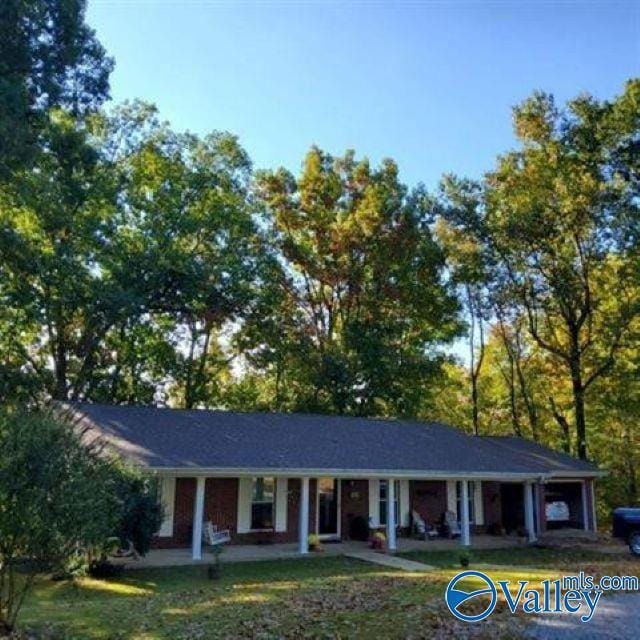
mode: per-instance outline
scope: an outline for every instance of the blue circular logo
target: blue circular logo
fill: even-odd
[[[445,597],[446,604],[453,615],[459,619],[466,622],[478,622],[488,617],[493,611],[497,603],[497,592],[495,586],[489,577],[482,572],[469,570],[456,575],[450,582],[446,590]],[[480,597],[490,595],[490,601],[482,612],[472,615],[467,615],[459,611],[461,606],[476,597]],[[479,581],[484,585],[471,591],[466,591],[456,588],[457,583],[467,578],[473,578],[475,583]]]

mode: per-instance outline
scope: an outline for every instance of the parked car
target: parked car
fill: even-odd
[[[570,520],[570,510],[568,504],[564,501],[555,501],[549,502],[545,505],[546,522],[565,522]]]
[[[619,538],[626,540],[629,546],[631,553],[640,557],[640,508],[616,508],[613,513],[613,536]]]

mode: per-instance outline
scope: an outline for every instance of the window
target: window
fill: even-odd
[[[387,512],[388,494],[387,489],[388,487],[387,480],[379,480],[379,524],[384,527],[387,523]],[[396,517],[395,518],[396,525],[398,525],[399,504],[399,495],[400,491],[399,482],[395,480],[395,500],[394,504],[395,508],[394,512]]]
[[[266,478],[253,478],[251,513],[251,530],[270,529],[274,528],[274,510],[275,482],[274,478],[264,477]]]
[[[475,520],[475,496],[476,484],[472,481],[468,481],[468,493],[469,515],[469,522],[472,524]],[[457,481],[456,486],[457,519],[460,523],[462,519],[461,504],[461,495],[462,483]]]

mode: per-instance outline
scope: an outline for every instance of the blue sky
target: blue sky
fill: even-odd
[[[89,0],[88,20],[117,62],[111,86],[114,100],[138,97],[157,103],[161,114],[177,128],[203,133],[219,128],[236,133],[259,169],[283,165],[297,172],[306,149],[314,143],[337,155],[350,147],[374,161],[389,155],[399,162],[402,179],[411,185],[421,181],[433,189],[443,171],[476,177],[491,167],[496,154],[513,146],[510,108],[537,88],[554,93],[560,101],[586,90],[601,98],[618,94],[626,78],[640,74],[640,2],[508,2],[504,1],[466,2],[260,2]]]

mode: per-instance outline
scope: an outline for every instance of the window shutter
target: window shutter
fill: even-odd
[[[410,515],[411,507],[410,505],[409,480],[399,480],[399,497],[398,508],[400,512],[398,516],[399,524],[403,527],[408,527],[410,524]]]
[[[251,513],[252,491],[253,485],[252,478],[243,478],[239,478],[238,489],[237,533],[246,533],[250,531],[251,527]]]
[[[173,536],[174,511],[176,479],[175,477],[164,476],[159,478],[159,486],[160,500],[163,511],[163,521],[157,535],[163,537],[169,537]]]
[[[482,485],[481,481],[476,481],[474,491],[474,500],[475,524],[480,526],[484,525],[484,513],[483,508],[482,489]]]
[[[275,507],[276,511],[275,518],[275,532],[287,532],[288,485],[288,479],[279,477],[276,480],[276,490],[275,499],[276,503]]]
[[[457,482],[450,479],[447,483],[447,510],[453,512],[455,515],[457,512]]]
[[[369,523],[371,527],[379,527],[379,479],[369,479]]]

